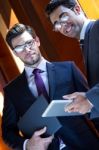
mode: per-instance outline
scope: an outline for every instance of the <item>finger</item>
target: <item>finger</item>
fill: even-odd
[[[43,139],[45,143],[51,143],[54,137],[55,136],[51,136]]]
[[[72,99],[76,98],[77,94],[77,92],[67,95],[64,95],[63,98],[66,99]]]
[[[72,112],[79,112],[78,108],[74,108],[68,111]]]
[[[69,113],[74,112],[79,112],[78,108],[71,108],[70,110],[69,108],[67,112]]]
[[[75,112],[77,111],[73,108],[71,109],[70,110],[69,108],[68,113]]]
[[[34,136],[39,136],[45,133],[47,128],[45,126],[44,128],[38,131],[34,132]]]
[[[80,108],[79,111],[79,113],[84,114],[88,112],[88,109],[82,108]]]
[[[72,109],[74,109],[74,104],[73,103],[69,104],[69,105],[64,107],[64,111],[66,112]]]

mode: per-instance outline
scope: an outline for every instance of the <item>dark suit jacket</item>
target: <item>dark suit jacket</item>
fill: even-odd
[[[86,95],[87,95],[88,98],[95,107],[92,109],[91,118],[95,118],[98,117],[96,120],[98,120],[97,122],[98,128],[99,130],[99,24],[99,20],[95,21],[91,21],[88,25],[86,31],[84,42],[84,51],[83,51],[84,53],[85,61],[87,73],[87,77],[89,84],[89,85],[91,88],[92,89],[88,91]]]
[[[17,123],[19,119],[28,109],[31,105],[36,99],[29,89],[26,77],[25,70],[22,74],[13,81],[6,86],[4,90],[5,94],[4,107],[3,114],[2,127],[3,139],[12,147],[18,149],[22,149],[24,140],[28,137],[23,137],[23,138],[19,135],[19,131],[17,125]],[[86,91],[87,89],[87,85],[86,81],[84,77],[74,64],[73,62],[55,62],[53,63],[48,63],[47,66],[48,75],[49,87],[49,92],[50,100],[55,99],[62,99],[63,94],[69,94],[76,91]],[[76,117],[59,117],[59,119],[63,126],[56,134],[56,138],[58,136],[57,135],[61,137],[66,144],[67,145],[67,149],[72,150],[81,150],[85,149],[87,150],[93,148],[91,149],[96,149],[96,147],[99,147],[99,144],[97,139],[91,131],[87,123],[86,122],[85,116],[78,116]],[[51,144],[50,150],[57,150],[58,148],[57,144],[53,141],[54,145],[53,147]]]

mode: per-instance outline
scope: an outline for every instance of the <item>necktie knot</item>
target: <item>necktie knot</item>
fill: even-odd
[[[33,71],[34,76],[35,75],[39,73],[42,73],[43,71],[37,68],[36,67]]]

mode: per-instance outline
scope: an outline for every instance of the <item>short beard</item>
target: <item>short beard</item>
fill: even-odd
[[[24,61],[23,59],[24,64],[27,66],[32,66],[40,63],[41,59],[41,56],[39,54],[38,57],[34,60],[33,60],[30,62]]]

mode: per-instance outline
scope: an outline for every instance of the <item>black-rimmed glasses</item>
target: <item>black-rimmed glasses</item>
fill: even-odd
[[[65,25],[69,18],[69,15],[68,17],[67,12],[63,12],[59,17],[59,20],[54,23],[53,27],[53,31],[56,31],[57,32],[61,29],[62,25]],[[74,8],[69,8],[71,10]]]
[[[26,41],[24,44],[16,46],[13,50],[18,53],[22,52],[23,51],[27,48],[30,48],[35,46],[35,40],[33,39],[29,41]]]

